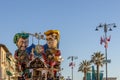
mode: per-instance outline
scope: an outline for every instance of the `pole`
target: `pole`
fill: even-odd
[[[73,80],[73,64],[71,68],[72,70],[72,80]],[[72,65],[73,63],[73,55],[71,59],[72,61]]]
[[[106,80],[107,80],[107,73],[108,75],[107,66],[107,61],[106,64]],[[105,48],[106,58],[106,62],[107,60],[107,48]]]
[[[107,67],[107,47],[105,47],[105,55],[106,59],[105,57],[106,61],[106,80],[107,80],[107,73],[108,75]],[[107,37],[107,25],[105,23],[104,27],[105,39],[106,41]]]
[[[106,39],[104,40],[107,41],[107,33],[108,29],[110,31],[112,31],[112,27],[115,28],[116,28],[116,27],[115,23],[111,23],[113,24],[102,24],[104,25],[101,24],[97,27],[96,26],[96,31],[100,30],[98,28],[104,28],[105,38]],[[106,66],[106,79],[107,80],[108,76],[108,70],[107,69],[108,69],[107,65],[108,67],[107,62],[108,64],[107,55],[107,46],[105,42],[105,58],[106,62],[105,60],[106,64],[105,62]]]
[[[72,80],[73,80],[73,71],[75,64],[74,65],[73,60],[79,58],[75,56],[69,56],[68,59],[71,59],[71,66],[70,64],[71,68],[71,74]]]
[[[73,66],[72,68],[72,80],[73,80]]]

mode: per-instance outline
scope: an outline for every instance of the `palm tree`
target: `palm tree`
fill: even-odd
[[[97,80],[100,80],[99,73],[99,67],[101,66],[102,67],[104,63],[103,62],[104,58],[105,60],[104,54],[103,54],[100,52],[96,52],[92,55],[91,62],[92,62],[96,65],[97,69]]]
[[[84,77],[83,80],[86,80],[86,76],[87,72],[91,71],[91,65],[90,61],[84,60],[80,63],[80,65],[78,69],[78,73],[80,71],[84,73]]]

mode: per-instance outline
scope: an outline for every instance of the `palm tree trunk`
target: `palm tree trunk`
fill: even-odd
[[[99,65],[97,65],[97,80],[100,80],[99,73]]]
[[[86,71],[84,74],[83,80],[86,80]]]

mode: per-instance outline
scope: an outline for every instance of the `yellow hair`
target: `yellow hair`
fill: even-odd
[[[59,30],[49,30],[43,33],[47,36],[55,33],[56,34],[57,34],[58,41],[60,39],[60,35]]]

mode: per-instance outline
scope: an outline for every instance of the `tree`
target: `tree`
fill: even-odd
[[[91,65],[90,61],[84,60],[80,63],[78,70],[78,73],[80,71],[84,73],[84,77],[83,80],[86,80],[86,76],[87,72],[91,71]]]
[[[105,60],[104,54],[103,54],[100,52],[96,52],[92,55],[91,62],[95,64],[97,68],[97,80],[100,80],[99,71],[99,70],[100,65],[102,67],[104,63],[103,62],[104,58]]]

